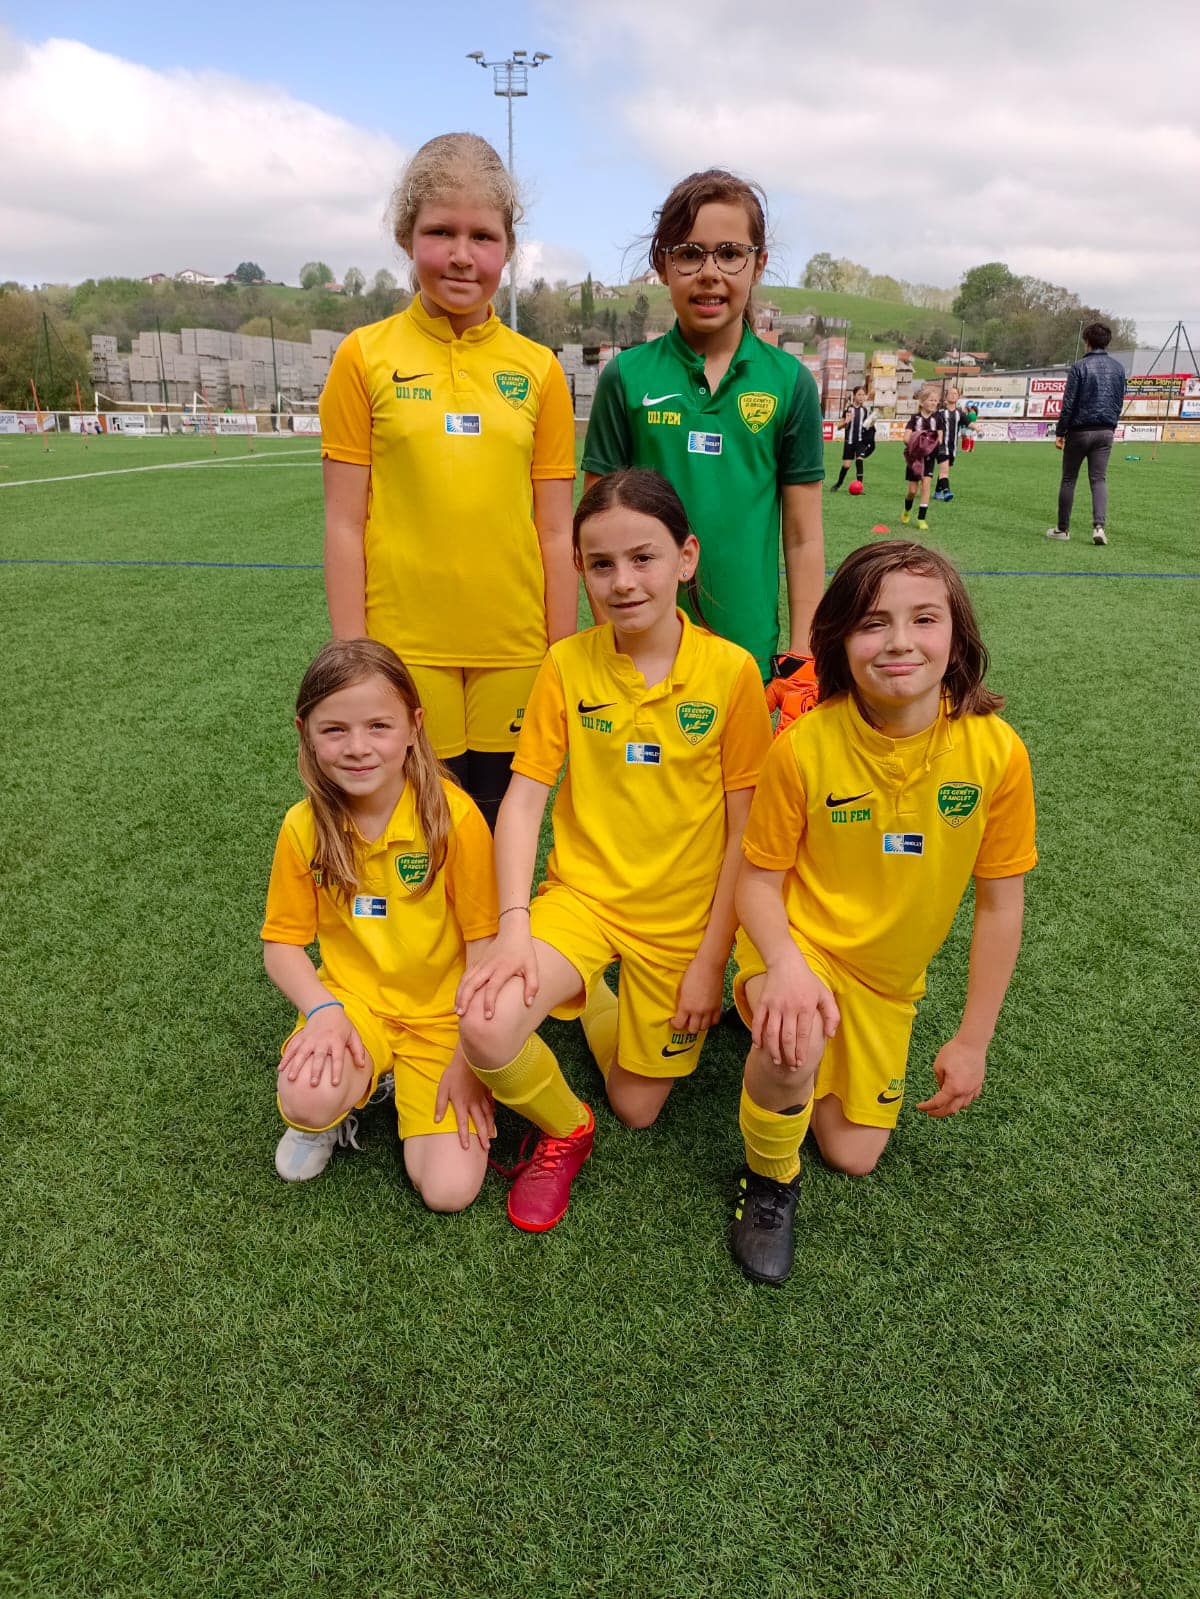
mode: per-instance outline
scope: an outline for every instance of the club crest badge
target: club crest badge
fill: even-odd
[[[961,783],[942,783],[937,792],[938,810],[943,820],[953,828],[959,827],[975,812],[981,797],[981,789],[977,784]]]
[[[493,373],[493,381],[501,397],[515,409],[519,409],[526,401],[530,392],[530,379],[525,373],[498,371]]]
[[[706,702],[683,702],[676,708],[676,718],[681,731],[690,744],[696,745],[710,732],[716,720],[717,711],[716,706]]]
[[[777,396],[762,392],[749,392],[741,394],[738,398],[738,407],[742,420],[752,434],[757,434],[764,428],[774,415],[778,404]]]
[[[413,852],[397,856],[395,862],[397,875],[404,886],[411,889],[420,885],[428,875],[429,859],[427,852]]]

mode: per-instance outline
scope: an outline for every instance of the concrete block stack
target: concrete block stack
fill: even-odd
[[[817,351],[821,364],[821,394],[823,411],[826,416],[840,415],[846,401],[847,358],[846,339],[841,335],[824,338],[819,341]]]
[[[590,413],[599,373],[599,366],[586,362],[582,344],[566,344],[558,355],[572,394],[574,413],[577,419],[586,419]]]
[[[898,395],[897,372],[897,352],[878,350],[872,353],[867,379],[870,399],[880,419],[893,419],[896,415]]]
[[[215,409],[265,409],[275,404],[276,372],[284,401],[316,401],[326,380],[332,355],[345,335],[331,330],[313,330],[310,342],[275,340],[265,337],[244,336],[213,329],[184,328],[177,334],[139,333],[127,358],[119,356],[116,337],[101,334],[93,336],[93,377],[97,388],[113,399],[161,406],[165,398],[171,406],[191,405],[198,393]]]

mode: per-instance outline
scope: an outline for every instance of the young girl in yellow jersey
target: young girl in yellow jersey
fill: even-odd
[[[493,1124],[491,1101],[462,1060],[453,998],[465,966],[477,958],[497,928],[491,836],[476,806],[440,769],[423,729],[423,712],[410,675],[391,649],[361,638],[327,644],[305,674],[297,700],[299,767],[308,797],[287,812],[277,841],[262,935],[267,975],[301,1013],[279,1064],[278,1105],[288,1127],[276,1151],[276,1170],[287,1181],[317,1177],[338,1145],[356,1147],[354,1109],[365,1105],[386,1075],[391,1073],[407,1172],[429,1209],[459,1211],[473,1200],[482,1182]],[[322,963],[316,970],[306,948],[319,941]]]
[[[600,480],[582,498],[574,520],[575,555],[598,626],[552,646],[532,691],[496,835],[501,930],[492,951],[464,977],[459,994],[464,1054],[494,1097],[524,1114],[544,1134],[509,1192],[508,1215],[519,1228],[544,1232],[565,1214],[572,1180],[593,1147],[593,1115],[568,1087],[551,1052],[534,1031],[546,1016],[580,1017],[614,1112],[631,1128],[653,1124],[676,1079],[694,1071],[707,1030],[720,1016],[724,971],[734,932],[733,892],[741,831],[772,732],[755,662],[747,651],[694,625],[676,606],[676,589],[693,581],[700,549],[675,490],[655,472],[628,469]],[[528,904],[540,823],[565,759],[567,768],[553,805],[554,847],[538,897]],[[603,976],[613,959],[621,962],[619,997],[614,997]]]
[[[938,1091],[916,1107],[935,1118],[961,1112],[982,1092],[987,1050],[1017,957],[1023,918],[1024,876],[1036,863],[1034,800],[1028,755],[1018,735],[995,714],[1003,701],[983,685],[988,660],[961,577],[948,560],[918,544],[888,539],[856,550],[839,566],[812,624],[820,703],[777,740],[764,766],[742,842],[735,998],[753,1033],[739,1112],[747,1158],[731,1234],[734,1257],[751,1279],[778,1284],[791,1271],[800,1146],[810,1121],[822,1156],[835,1169],[861,1176],[875,1168],[899,1116],[912,1023],[929,961],[945,939],[967,884],[974,877],[975,911],[965,1006],[960,1025],[932,1062]]]
[[[552,352],[502,325],[490,304],[515,246],[516,199],[509,176],[492,146],[473,134],[455,133],[432,139],[417,152],[401,177],[391,204],[395,238],[412,260],[416,294],[406,311],[348,334],[335,355],[320,404],[325,493],[325,578],[332,631],[336,637],[371,636],[397,650],[413,675],[426,711],[432,745],[494,825],[530,686],[549,643],[575,631],[578,587],[569,551],[575,427],[566,379]]]

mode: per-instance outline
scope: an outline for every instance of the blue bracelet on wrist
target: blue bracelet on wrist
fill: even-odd
[[[321,1003],[306,1014],[306,1022],[312,1018],[319,1011],[334,1005],[345,1010],[344,1004],[338,1001],[330,1000]]]

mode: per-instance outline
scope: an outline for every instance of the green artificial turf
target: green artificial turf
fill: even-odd
[[[984,446],[956,467],[954,504],[932,507],[930,535],[971,577],[997,686],[1034,759],[1041,864],[1029,879],[1026,940],[976,1108],[935,1123],[909,1108],[877,1173],[855,1182],[809,1158],[799,1206],[799,1269],[780,1292],[744,1283],[725,1254],[744,1035],[722,1026],[651,1132],[630,1133],[599,1107],[597,1150],[557,1231],[535,1239],[509,1227],[497,1176],[461,1217],[428,1216],[407,1185],[389,1112],[369,1112],[363,1149],[305,1187],[275,1178],[274,1059],[290,1010],[262,975],[257,929],[281,812],[298,796],[290,706],[301,671],[324,636],[318,452],[298,441],[259,444],[155,440],[0,440],[0,483],[192,458],[204,466],[0,489],[0,568],[6,629],[3,1139],[0,1596],[569,1595],[801,1599],[962,1599],[1200,1595],[1197,1525],[1195,690],[1200,452],[1179,445],[1111,466],[1110,548],[1091,547],[1085,485],[1070,544],[1049,544],[1059,458],[1045,446]],[[825,498],[830,566],[881,522],[900,532],[901,452],[885,445],[868,464],[866,496]],[[924,1097],[936,1048],[957,1024],[970,905],[934,965],[913,1038],[911,1101]],[[577,1027],[548,1023],[547,1035],[579,1091],[603,1100]]]

